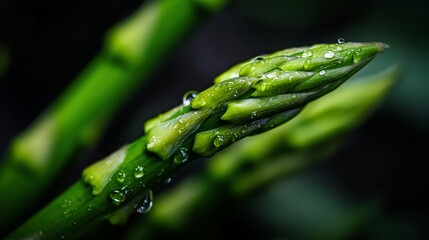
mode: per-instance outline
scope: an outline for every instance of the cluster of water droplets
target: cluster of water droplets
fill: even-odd
[[[125,202],[127,193],[128,193],[128,190],[126,185],[124,185],[120,188],[116,189],[111,192],[110,192],[109,196],[112,201],[115,205],[119,205],[124,202]],[[134,170],[132,176],[133,174],[135,179],[138,179],[143,177],[145,173],[145,170],[143,166],[137,166]],[[127,175],[123,170],[120,170],[116,175],[116,181],[121,184],[125,182]],[[92,211],[92,206],[88,206],[88,211]],[[144,185],[143,183],[143,187],[145,187]]]
[[[308,69],[311,67],[313,54],[314,54],[312,50],[311,49],[307,49],[302,53],[301,58],[305,58],[304,65],[304,69]],[[331,45],[332,48],[336,46],[335,50],[338,51],[340,51],[344,49],[342,48],[344,47],[340,46],[346,42],[344,39],[345,38],[340,38],[337,40],[337,44]],[[332,59],[336,57],[335,51],[329,50],[323,54],[323,57],[326,59]]]
[[[63,213],[65,217],[71,216],[70,215],[72,211],[71,205],[72,207],[72,201],[67,199],[66,199],[62,202],[61,207],[63,209]]]

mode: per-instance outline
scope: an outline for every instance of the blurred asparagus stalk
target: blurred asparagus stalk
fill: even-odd
[[[10,237],[15,238],[30,237],[42,234],[44,238],[53,238],[76,237],[103,220],[108,219],[114,224],[124,223],[134,211],[145,212],[150,206],[150,190],[163,180],[168,179],[177,170],[199,156],[210,156],[243,138],[270,130],[293,118],[309,102],[322,96],[335,89],[385,49],[386,45],[379,43],[345,43],[343,44],[321,44],[299,49],[288,49],[245,64],[239,69],[238,77],[223,79],[197,95],[186,96],[183,104],[147,122],[145,126],[146,134],[132,143],[123,147],[103,160],[95,163],[83,171],[83,179],[79,181],[12,233]]]
[[[0,190],[3,194],[0,200],[0,226],[5,229],[13,225],[38,203],[40,198],[58,175],[61,169],[78,149],[92,145],[99,137],[107,123],[121,106],[152,73],[166,54],[175,46],[188,30],[199,23],[202,17],[218,11],[225,1],[221,0],[208,1],[184,0],[160,0],[147,2],[131,16],[112,28],[107,34],[103,50],[89,64],[57,101],[44,112],[32,125],[17,137],[13,139],[0,169]]]
[[[333,154],[340,146],[347,134],[364,122],[382,101],[399,77],[397,68],[391,68],[379,74],[350,82],[345,84],[336,91],[321,98],[311,103],[295,118],[286,124],[263,134],[245,139],[215,156],[201,175],[191,177],[156,198],[156,203],[151,211],[136,222],[126,235],[124,239],[157,239],[161,236],[165,237],[181,236],[191,225],[193,229],[198,228],[198,224],[202,224],[202,219],[214,214],[222,204],[231,205],[260,190],[280,177],[288,177],[309,167]],[[338,235],[343,239],[349,233],[339,230]],[[349,225],[348,228],[351,232],[355,227]],[[359,225],[362,219],[352,223]]]

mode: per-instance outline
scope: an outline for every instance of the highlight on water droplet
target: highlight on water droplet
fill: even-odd
[[[309,58],[305,60],[304,63],[304,69],[309,69],[311,66],[311,62],[310,58]]]
[[[180,148],[179,148],[177,152],[175,153],[174,158],[174,163],[177,164],[181,164],[187,161],[188,161],[189,157],[189,150],[186,148],[182,148],[184,147]]]
[[[61,205],[62,209],[63,207],[64,209],[63,213],[65,217],[68,217],[69,216],[71,211],[70,206],[71,208],[71,202],[72,204],[71,200],[67,200],[67,199],[63,201]]]
[[[69,208],[71,205],[71,201],[66,199],[65,199],[61,205],[62,208]]]
[[[251,119],[253,119],[257,118],[258,114],[255,110],[254,112],[251,113]]]
[[[123,202],[125,201],[126,197],[124,193],[123,193],[119,190],[115,190],[111,192],[110,195],[109,195],[112,200],[114,204],[118,205]]]
[[[116,180],[121,183],[125,180],[126,174],[122,171],[118,172],[117,175]]]
[[[241,130],[242,135],[243,134],[247,132],[248,128],[248,126],[246,125],[244,125]]]
[[[222,134],[217,134],[219,135],[216,135],[213,143],[215,147],[219,147],[223,145],[225,138]]]
[[[164,182],[168,184],[169,183],[172,181],[172,178],[169,177],[165,179]]]
[[[338,41],[337,39],[338,44],[344,44],[345,43],[345,39],[343,38],[338,38]]]
[[[354,63],[355,63],[359,62],[362,58],[362,49],[359,48],[355,50],[353,57]]]
[[[134,171],[134,174],[135,178],[140,178],[144,176],[144,168],[141,166],[137,166]]]
[[[239,134],[237,132],[233,132],[232,142],[237,142],[235,141],[239,140]]]
[[[334,57],[335,55],[333,51],[329,51],[324,54],[324,58],[330,59]]]
[[[311,57],[313,54],[312,50],[308,49],[304,51],[301,57],[304,58]]]
[[[326,71],[324,70],[322,70],[318,73],[323,76],[324,75],[326,74]]]
[[[255,58],[253,58],[255,59],[252,61],[257,62],[264,60],[264,58],[259,56]]]
[[[137,212],[140,213],[146,213],[150,211],[153,205],[153,194],[151,190],[149,190],[142,202],[137,208]]]
[[[189,91],[185,93],[182,99],[182,104],[185,106],[189,106],[192,100],[193,99],[198,96],[198,92],[193,90],[191,91]]]

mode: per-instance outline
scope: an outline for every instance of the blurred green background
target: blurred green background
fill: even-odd
[[[394,64],[400,64],[403,77],[385,103],[370,120],[349,137],[341,150],[327,161],[292,178],[282,180],[238,205],[226,205],[201,228],[189,230],[195,238],[310,239],[427,239],[427,196],[426,164],[429,129],[429,101],[426,57],[429,51],[426,45],[429,34],[425,25],[429,19],[422,1],[378,1],[256,0],[238,0],[230,2],[226,9],[187,38],[159,69],[148,85],[137,94],[119,113],[98,145],[72,164],[46,200],[58,193],[78,178],[83,167],[109,153],[142,133],[142,125],[145,120],[179,103],[183,94],[190,89],[200,90],[210,85],[214,77],[233,64],[253,56],[285,48],[323,42],[334,42],[340,37],[350,41],[382,41],[392,47],[366,67],[359,75],[374,73]],[[137,0],[119,1],[42,1],[2,0],[0,6],[0,152],[4,152],[10,139],[27,126],[47,105],[51,103],[100,49],[104,34],[110,26],[132,13],[142,2]],[[157,191],[163,191],[204,166],[205,161],[197,161],[176,175],[172,182]]]

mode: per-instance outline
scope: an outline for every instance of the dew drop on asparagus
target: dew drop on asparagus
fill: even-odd
[[[309,49],[307,50],[305,50],[302,55],[301,57],[304,58],[311,57],[313,55],[313,51]]]
[[[188,161],[189,157],[189,150],[186,148],[179,148],[177,152],[175,153],[174,158],[174,163],[177,164],[181,164],[187,161]]]
[[[324,58],[329,59],[333,58],[335,55],[333,51],[329,51],[324,54]]]
[[[169,177],[165,179],[164,182],[166,183],[170,183],[172,180],[173,179]]]
[[[146,213],[150,211],[153,205],[153,195],[151,190],[149,190],[142,202],[137,208],[137,212],[140,213]]]
[[[118,173],[117,174],[116,180],[121,183],[125,180],[126,174],[122,171],[121,171]]]
[[[182,99],[182,104],[185,106],[189,106],[192,100],[193,99],[198,96],[198,92],[196,91],[187,91],[189,92],[185,93]]]
[[[114,204],[118,205],[123,202],[125,201],[126,197],[124,193],[123,193],[119,190],[115,190],[110,193],[110,197]]]
[[[225,140],[225,137],[221,134],[220,134],[216,135],[216,136],[213,143],[215,147],[219,147],[223,145]]]
[[[144,176],[144,168],[141,166],[137,166],[134,171],[134,174],[135,178],[140,178]]]

